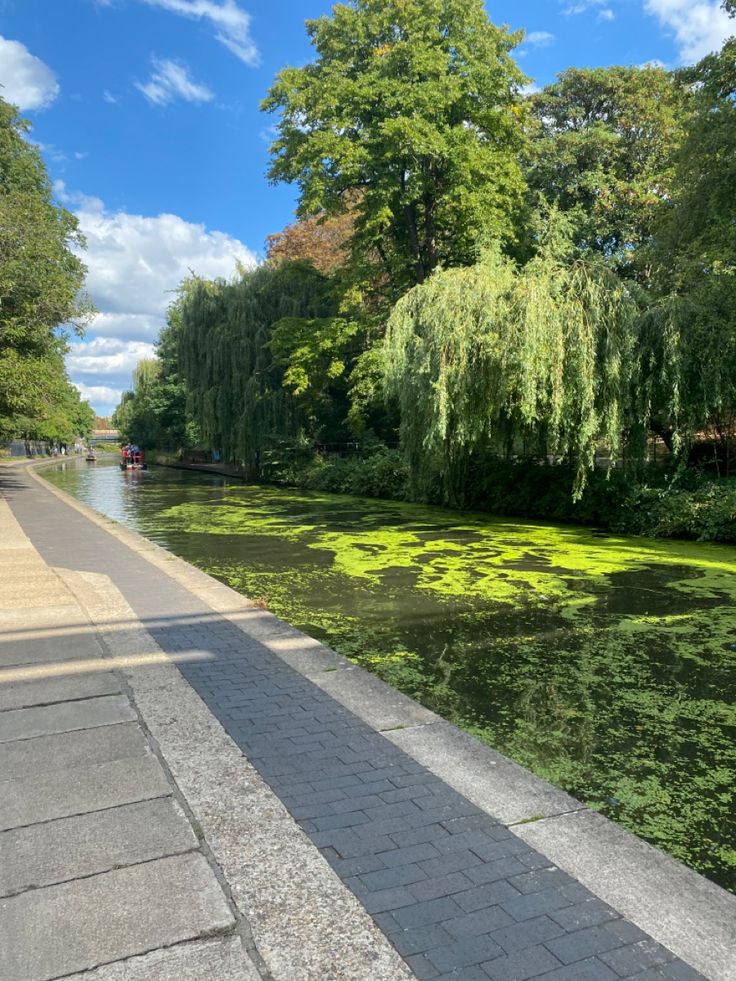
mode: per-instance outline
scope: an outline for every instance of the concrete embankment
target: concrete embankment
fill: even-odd
[[[537,778],[178,558],[56,491],[31,472],[14,466],[0,473],[0,774],[0,977],[9,981],[83,975],[97,979],[276,979],[491,978],[499,979],[736,978],[736,899]]]

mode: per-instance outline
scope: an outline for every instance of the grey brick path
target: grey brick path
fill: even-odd
[[[515,981],[541,977],[549,981],[610,981],[630,977],[687,981],[701,976],[490,817],[290,667],[102,529],[18,472],[7,496],[14,513],[43,557],[52,565],[108,574],[161,648],[172,655],[193,650],[208,653],[209,660],[183,663],[178,667],[336,871],[348,885],[420,979],[451,978]]]

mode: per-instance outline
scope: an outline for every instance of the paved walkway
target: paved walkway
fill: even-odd
[[[701,975],[357,715],[271,651],[244,627],[149,562],[121,540],[18,469],[0,474],[10,510],[0,511],[4,569],[0,596],[3,612],[0,665],[11,672],[0,687],[0,828],[0,956],[0,978],[7,981],[55,978],[111,962],[103,978],[361,978],[566,979],[696,979]],[[146,952],[163,964],[139,974],[116,973],[115,962]],[[32,663],[52,670],[30,680],[18,668]],[[185,975],[180,966],[196,956],[206,958]],[[725,967],[710,976],[734,977]],[[76,667],[57,675],[59,663]]]

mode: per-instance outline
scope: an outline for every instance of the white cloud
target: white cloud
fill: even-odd
[[[108,103],[113,105],[118,104],[118,99],[106,88],[103,93],[103,97],[104,101]]]
[[[108,386],[101,386],[99,385],[91,386],[78,382],[72,382],[79,391],[83,399],[89,402],[92,406],[97,414],[103,416],[109,416],[120,401],[124,389],[115,389]]]
[[[211,102],[215,94],[206,86],[196,82],[190,77],[188,69],[184,64],[168,59],[161,60],[153,58],[154,70],[149,81],[144,84],[136,82],[136,86],[151,103],[158,105],[166,105],[178,98],[195,103]]]
[[[31,54],[22,43],[0,37],[0,93],[5,100],[17,106],[22,111],[42,109],[51,104],[58,96],[60,89],[54,73],[43,61]]]
[[[533,31],[525,35],[523,43],[525,47],[544,47],[550,45],[555,39],[555,35],[546,31]]]
[[[140,360],[153,357],[156,349],[153,344],[140,341],[133,341],[116,338],[96,337],[86,341],[78,341],[70,345],[70,349],[67,358],[67,366],[71,374],[78,379],[90,377],[97,380],[103,375],[108,384],[114,383],[122,388],[128,384],[134,368]]]
[[[598,17],[599,20],[610,22],[614,21],[616,16],[613,10],[609,8],[605,8],[599,12]]]
[[[562,13],[566,16],[575,16],[584,13],[592,8],[603,7],[609,0],[576,0],[576,2],[568,3],[564,8]]]
[[[734,23],[722,8],[720,0],[643,0],[646,12],[656,17],[668,33],[672,34],[678,46],[681,59],[685,63],[691,63],[720,48],[723,43],[734,31]]]
[[[142,0],[150,6],[157,7],[191,19],[209,21],[216,30],[216,39],[245,64],[256,66],[260,61],[258,49],[250,35],[251,16],[239,7],[235,0]]]
[[[55,187],[56,195],[69,206],[74,206],[87,242],[87,250],[83,257],[88,268],[87,287],[93,301],[100,312],[88,329],[88,338],[73,343],[68,359],[71,378],[98,411],[109,411],[117,404],[122,390],[130,387],[132,368],[139,359],[150,356],[165,318],[165,312],[179,283],[192,272],[206,278],[231,277],[239,263],[249,268],[256,264],[256,256],[242,242],[223,232],[213,231],[172,214],[146,216],[107,211],[99,199],[87,195],[70,193],[60,181]]]

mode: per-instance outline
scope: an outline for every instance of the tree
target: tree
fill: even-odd
[[[12,106],[0,99],[0,430],[7,435],[21,432],[36,420],[40,423],[72,400],[63,365],[64,339],[57,328],[68,323],[80,328],[91,310],[80,295],[86,269],[75,252],[84,244],[74,216],[54,202],[50,182],[38,150],[24,138],[29,127]]]
[[[267,260],[273,264],[285,261],[308,261],[323,275],[330,276],[342,270],[347,264],[349,257],[349,243],[354,231],[354,216],[349,210],[341,214],[333,216],[322,214],[301,219],[289,225],[281,232],[267,236]]]
[[[335,360],[335,352],[319,351],[319,330],[338,314],[336,297],[329,281],[307,262],[284,262],[246,271],[234,282],[191,279],[182,290],[179,360],[180,377],[186,389],[188,410],[206,445],[222,452],[224,460],[249,465],[263,450],[302,435],[315,439],[331,417],[330,400],[310,382],[313,376],[325,383],[337,374],[329,367]],[[311,337],[303,328],[304,321],[312,325]],[[274,358],[273,337],[278,336]]]
[[[303,68],[283,68],[262,107],[269,112],[281,111],[269,175],[273,181],[297,182],[300,192],[299,214],[303,217],[344,212],[348,204],[355,208],[355,231],[352,241],[352,260],[372,266],[378,256],[394,298],[410,285],[423,282],[437,266],[474,262],[479,237],[510,243],[516,239],[515,218],[521,206],[524,183],[518,156],[524,142],[524,112],[520,89],[526,80],[509,54],[522,37],[490,23],[481,0],[354,0],[334,6],[332,14],[306,23],[317,58]]]
[[[162,328],[156,347],[156,358],[139,361],[133,375],[133,391],[124,393],[114,416],[114,422],[125,442],[133,442],[150,449],[177,450],[197,444],[199,436],[197,429],[187,414],[186,403],[186,390],[180,374],[179,347],[181,328],[181,313],[189,285],[189,280],[180,287],[175,300],[168,307],[166,325]]]
[[[604,441],[613,457],[619,449],[629,410],[629,390],[638,310],[624,285],[600,260],[562,259],[556,245],[551,242],[522,269],[495,250],[475,267],[438,272],[426,283],[413,289],[396,304],[387,328],[385,367],[388,389],[400,402],[402,443],[407,454],[416,492],[422,496],[439,494],[446,504],[462,504],[473,465],[493,453],[535,455],[544,460],[549,455],[570,460],[577,474],[576,492],[580,494],[600,440]]]
[[[709,55],[696,66],[678,73],[682,83],[691,86],[695,107],[683,144],[676,155],[671,193],[658,218],[654,243],[649,254],[657,296],[645,320],[642,335],[642,392],[651,409],[655,427],[674,448],[688,449],[699,432],[711,431],[721,443],[721,455],[727,471],[734,466],[734,442],[736,434],[736,162],[736,38],[729,39],[719,54]]]
[[[593,69],[570,69],[561,74],[558,81],[530,99],[540,127],[539,137],[534,146],[529,178],[531,188],[572,219],[574,240],[580,250],[593,250],[605,256],[620,273],[646,280],[646,272],[639,249],[650,241],[658,209],[668,197],[674,175],[673,156],[683,138],[692,95],[672,74],[658,67],[613,67]]]

